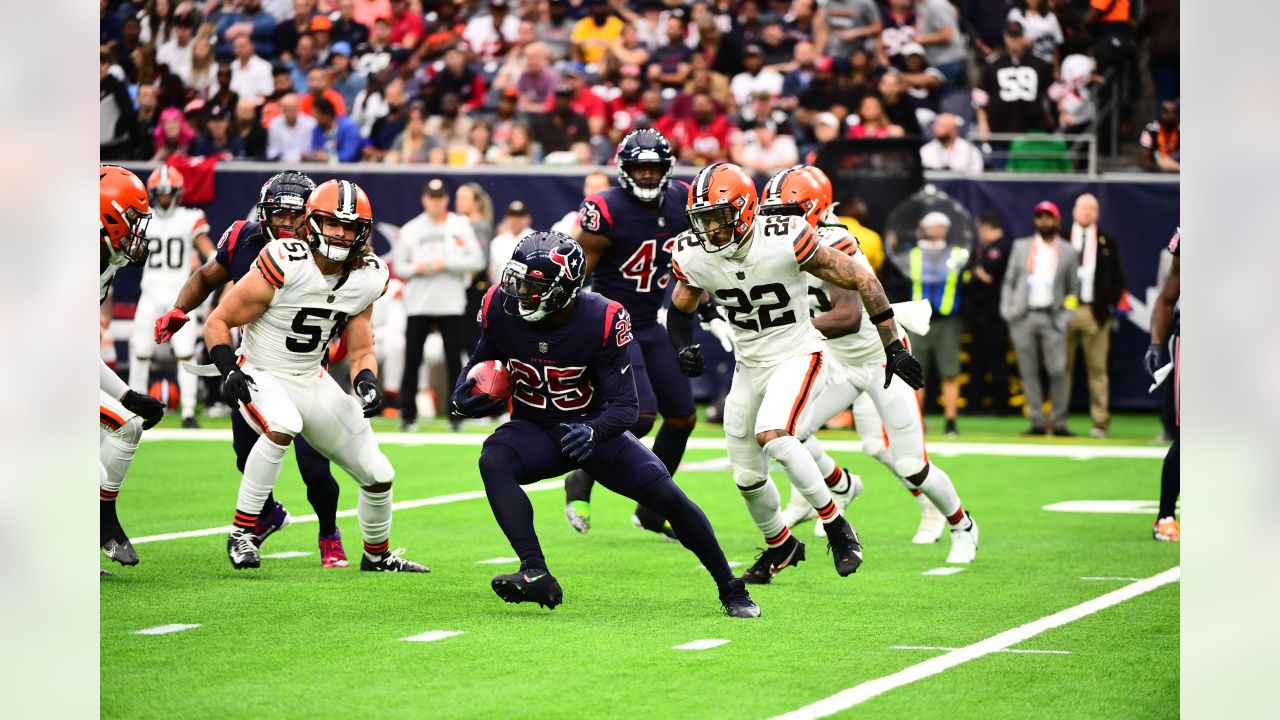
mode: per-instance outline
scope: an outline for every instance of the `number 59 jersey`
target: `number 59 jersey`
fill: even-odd
[[[791,357],[823,351],[823,338],[811,323],[808,296],[808,274],[800,268],[819,250],[817,235],[803,218],[784,216],[758,216],[744,246],[718,253],[707,252],[689,232],[678,237],[672,260],[672,272],[678,280],[689,286],[706,290],[725,311],[731,327],[738,361],[748,366],[771,366]]]
[[[245,327],[240,353],[254,365],[284,374],[297,375],[318,372],[327,343],[339,335],[348,317],[361,313],[384,293],[389,281],[387,266],[372,255],[367,254],[365,264],[353,269],[343,282],[342,275],[324,276],[313,259],[310,247],[302,240],[286,239],[269,242],[259,254],[253,267],[277,290],[266,312]]]

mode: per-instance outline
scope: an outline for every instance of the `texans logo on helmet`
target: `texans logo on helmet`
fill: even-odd
[[[549,252],[549,259],[554,263],[562,267],[566,278],[572,280],[578,280],[581,272],[581,256],[575,256],[568,253],[563,253],[557,248]]]

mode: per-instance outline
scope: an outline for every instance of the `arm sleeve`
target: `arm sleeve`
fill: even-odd
[[[598,392],[603,393],[606,404],[600,415],[589,423],[595,430],[602,440],[618,436],[630,428],[638,419],[638,397],[627,346],[632,340],[630,316],[620,304],[613,303],[608,310],[612,317],[611,322],[607,324],[606,335],[597,367]]]
[[[691,345],[694,329],[694,314],[687,314],[675,307],[669,305],[666,321],[668,333],[673,345],[677,350]]]
[[[126,393],[129,389],[128,385],[109,367],[100,358],[100,389],[119,401]]]

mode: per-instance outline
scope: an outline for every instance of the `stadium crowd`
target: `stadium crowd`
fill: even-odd
[[[1119,92],[1122,141],[1138,141],[1140,166],[1152,172],[1179,172],[1178,0],[720,0],[694,3],[681,0],[146,0],[100,0],[101,159],[162,161],[174,154],[266,161],[425,163],[439,165],[607,165],[620,138],[636,127],[655,127],[672,141],[679,163],[694,166],[727,159],[760,174],[813,159],[817,146],[836,138],[922,137],[924,167],[974,173],[1003,164],[1001,133],[1090,132],[1111,92]],[[1135,109],[1140,67],[1149,72],[1155,107]],[[1139,111],[1152,119],[1139,132],[1130,115]]]

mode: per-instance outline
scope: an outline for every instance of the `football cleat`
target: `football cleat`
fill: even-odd
[[[200,425],[194,416],[190,417],[186,417],[182,418],[181,425],[182,429],[199,429]]]
[[[271,535],[287,526],[291,521],[291,516],[285,507],[276,501],[270,515],[260,516],[254,529],[255,545],[259,548],[267,538]]]
[[[851,502],[863,492],[864,487],[860,477],[849,473],[846,469],[842,469],[842,473],[846,481],[845,490],[840,492],[832,490],[831,495],[842,515]],[[815,523],[814,534],[818,537],[826,537],[825,523]]]
[[[932,544],[939,540],[947,524],[946,519],[942,514],[922,492],[915,497],[920,507],[921,515],[920,523],[912,540],[912,544]]]
[[[979,528],[970,513],[966,512],[966,517],[969,521],[969,526],[964,529],[955,525],[951,529],[951,549],[946,560],[947,563],[965,564],[973,562],[976,557],[979,537]]]
[[[745,571],[741,578],[746,584],[768,584],[776,574],[788,566],[797,565],[805,559],[805,545],[792,535],[788,540],[778,547],[764,549],[757,557],[752,566]]]
[[[546,569],[529,568],[518,572],[494,577],[491,582],[494,592],[507,603],[533,602],[544,608],[552,610],[563,602],[563,591],[557,580]]]
[[[1159,518],[1153,525],[1152,534],[1154,540],[1165,542],[1180,542],[1180,522],[1174,517]]]
[[[590,529],[590,502],[581,500],[575,500],[568,503],[565,508],[565,516],[571,527],[580,534],[586,534]]]
[[[833,556],[834,565],[839,575],[845,577],[856,572],[863,561],[863,552],[855,528],[840,514],[830,525],[835,532],[828,534],[828,544]]]
[[[344,568],[350,566],[342,542],[340,532],[336,531],[331,535],[319,535],[318,544],[322,568]]]
[[[634,527],[650,531],[663,536],[670,542],[678,542],[676,534],[668,522],[659,515],[651,510],[638,504],[631,520]]]
[[[139,558],[130,541],[121,534],[119,538],[110,538],[101,545],[101,550],[107,557],[124,566],[133,566],[139,564]]]
[[[799,524],[816,519],[817,515],[816,511],[800,493],[793,490],[790,501],[783,512],[783,521],[790,528],[794,528]]]
[[[253,533],[241,528],[236,528],[229,535],[227,541],[227,552],[232,565],[235,569],[258,568],[261,564],[255,537]]]
[[[758,618],[761,614],[759,606],[753,601],[746,588],[745,582],[741,579],[734,578],[723,585],[719,589],[719,597],[725,613],[731,617],[746,618]]]
[[[398,548],[394,550],[384,553],[375,560],[370,558],[369,553],[362,553],[361,563],[360,567],[361,571],[429,573],[430,569],[425,566],[403,558],[404,548]]]

